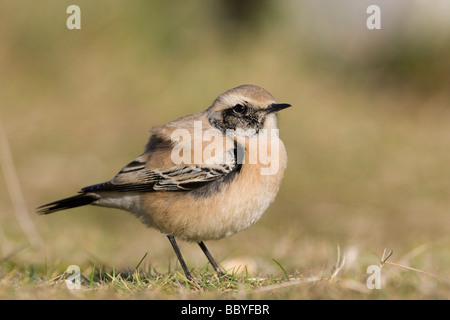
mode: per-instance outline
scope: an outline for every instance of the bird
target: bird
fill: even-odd
[[[218,275],[225,275],[203,242],[228,237],[255,224],[274,200],[279,190],[287,163],[286,149],[278,134],[277,112],[292,106],[287,103],[277,103],[272,95],[260,86],[246,84],[228,90],[219,95],[206,110],[179,118],[161,126],[153,127],[144,152],[125,166],[109,181],[84,187],[76,195],[43,205],[35,209],[38,214],[44,215],[63,210],[89,205],[126,210],[147,226],[158,230],[168,238],[187,279],[194,281],[179,248],[177,240],[197,243]]]

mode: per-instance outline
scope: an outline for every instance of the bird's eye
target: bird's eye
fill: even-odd
[[[233,112],[240,115],[244,114],[247,108],[246,107],[246,106],[239,104],[236,105],[232,108]]]

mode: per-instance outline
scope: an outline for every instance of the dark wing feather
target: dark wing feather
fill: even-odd
[[[163,170],[154,170],[148,169],[143,161],[138,157],[125,167],[111,180],[107,182],[86,187],[81,190],[85,193],[94,192],[141,192],[164,191],[188,191],[195,190],[221,178],[225,177],[232,172],[240,168],[241,165],[236,163],[235,158],[232,163],[207,165],[186,165],[176,166]]]

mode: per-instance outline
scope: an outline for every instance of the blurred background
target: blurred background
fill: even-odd
[[[120,211],[89,207],[38,217],[33,211],[37,206],[72,195],[84,186],[108,180],[124,165],[143,152],[151,128],[187,114],[204,110],[223,91],[242,84],[255,84],[266,88],[279,101],[294,105],[279,116],[280,136],[286,144],[289,160],[284,181],[276,201],[255,226],[228,239],[208,243],[209,250],[223,263],[245,264],[256,274],[281,272],[271,258],[280,262],[288,273],[314,274],[333,267],[337,245],[356,256],[358,272],[364,273],[366,265],[376,263],[384,248],[393,249],[398,258],[422,247],[417,266],[447,277],[449,265],[450,200],[450,2],[417,0],[379,1],[352,0],[334,1],[300,0],[272,1],[265,0],[133,1],[118,0],[105,2],[52,0],[38,1],[2,0],[0,4],[0,114],[3,173],[0,177],[0,258],[12,255],[15,263],[77,265],[89,262],[132,269],[148,251],[145,264],[162,273],[175,266],[175,257],[167,239],[156,231],[147,229],[136,219]],[[198,246],[181,242],[181,248],[190,267],[203,267],[207,262]],[[368,30],[366,8],[374,3],[381,8],[381,30]],[[73,3],[81,8],[81,30],[68,30],[66,9]],[[8,176],[14,178],[11,167],[16,172],[20,189],[15,188]],[[8,145],[13,167],[7,165]],[[25,200],[23,209],[18,202],[22,194]]]

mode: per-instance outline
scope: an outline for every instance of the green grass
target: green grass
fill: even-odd
[[[248,272],[241,272],[240,268],[220,277],[207,268],[199,269],[193,268],[192,273],[195,280],[190,282],[181,271],[175,270],[164,273],[159,273],[154,270],[137,269],[126,271],[119,271],[112,267],[99,266],[86,264],[81,267],[85,272],[81,274],[81,289],[69,289],[66,285],[66,280],[70,278],[71,273],[66,272],[57,267],[51,268],[40,268],[35,265],[24,266],[9,264],[2,268],[2,282],[0,287],[8,287],[19,292],[24,289],[35,291],[38,296],[29,298],[47,298],[42,293],[47,291],[53,294],[56,290],[61,298],[68,298],[73,294],[79,298],[93,296],[93,292],[97,292],[99,298],[140,298],[149,297],[161,299],[181,295],[185,298],[226,298],[248,296],[262,288],[281,284],[287,281],[286,277],[276,277],[264,278],[251,276]]]
[[[47,261],[45,265],[15,263],[4,258],[0,266],[0,298],[46,299],[50,298],[67,299],[248,299],[415,299],[438,299],[447,295],[450,289],[450,281],[442,274],[435,274],[419,268],[428,263],[423,251],[434,251],[430,245],[425,248],[417,248],[408,254],[403,260],[414,261],[414,267],[394,262],[392,257],[381,265],[381,258],[373,264],[381,266],[381,288],[370,290],[366,284],[370,274],[366,272],[366,261],[369,257],[338,249],[335,264],[328,268],[317,269],[289,274],[281,263],[272,258],[272,263],[283,272],[272,274],[250,274],[245,266],[236,266],[224,276],[218,276],[207,266],[192,269],[193,281],[188,280],[177,266],[174,270],[159,272],[150,266],[143,267],[147,254],[142,257],[137,265],[127,270],[119,270],[113,266],[104,266],[91,262],[87,262],[79,266],[81,270],[79,289],[69,289],[66,283],[72,273],[66,271],[64,265],[49,265]]]

